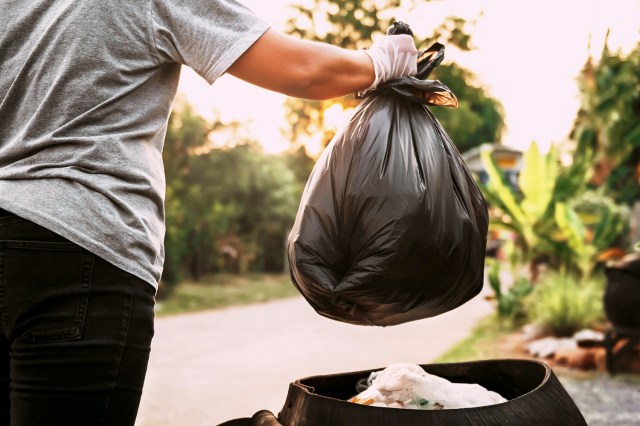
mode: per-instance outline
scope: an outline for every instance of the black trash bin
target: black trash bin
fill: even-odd
[[[632,334],[636,333],[640,334],[640,254],[634,254],[625,257],[620,261],[606,268],[607,285],[605,290],[604,305],[607,316],[615,329]]]
[[[635,253],[627,256],[606,268],[606,287],[604,297],[604,306],[605,312],[611,324],[611,328],[607,332],[605,340],[607,370],[611,373],[615,373],[615,359],[631,351],[640,344],[640,254]],[[614,353],[614,349],[619,341],[625,341],[624,345]]]
[[[285,404],[278,416],[280,423],[285,426],[348,426],[455,425],[586,425],[584,418],[572,399],[547,364],[530,360],[488,360],[460,363],[421,365],[427,372],[455,382],[477,383],[504,396],[508,402],[490,406],[434,411],[375,407],[356,404],[345,401],[356,394],[356,383],[369,375],[372,371],[364,371],[304,378],[291,383]]]

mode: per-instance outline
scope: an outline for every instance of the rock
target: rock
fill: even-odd
[[[558,351],[566,349],[573,349],[577,348],[577,342],[571,338],[564,338],[546,337],[548,338],[539,339],[529,343],[527,349],[530,355],[542,358],[548,358],[555,354]]]
[[[565,365],[570,368],[585,370],[596,368],[597,349],[591,348],[581,348],[577,346],[573,348],[562,348],[557,351],[554,357],[554,361],[561,365]]]
[[[595,353],[594,360],[596,370],[600,372],[606,372],[606,349],[604,348],[598,348]]]
[[[602,346],[604,341],[605,337],[604,333],[588,329],[584,329],[574,334],[573,337],[577,342],[578,346],[583,347],[593,347]]]

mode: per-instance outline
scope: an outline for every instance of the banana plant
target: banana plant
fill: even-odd
[[[628,215],[608,197],[586,190],[590,172],[589,163],[593,154],[587,150],[582,150],[582,155],[575,158],[571,166],[564,168],[559,166],[557,151],[552,147],[548,154],[542,155],[535,141],[523,155],[523,167],[518,180],[518,190],[509,185],[489,152],[482,152],[482,159],[490,180],[481,187],[494,212],[490,225],[493,230],[505,229],[514,233],[524,261],[530,264],[533,282],[537,276],[537,259],[546,258],[557,265],[577,269],[585,279],[589,276],[597,262],[598,254],[612,245],[624,231]]]
[[[482,161],[489,178],[486,184],[481,186],[490,205],[498,208],[497,216],[491,222],[491,228],[496,229],[506,229],[515,233],[519,244],[525,253],[533,256],[540,242],[540,235],[537,229],[543,221],[548,220],[548,211],[553,200],[554,189],[558,175],[558,167],[554,148],[546,155],[541,154],[537,145],[534,141],[523,156],[523,167],[518,179],[519,193],[510,185],[506,181],[490,152],[482,152]]]
[[[567,245],[569,255],[565,257],[564,261],[569,264],[573,264],[579,269],[581,276],[585,277],[590,276],[593,268],[593,264],[592,260],[597,252],[595,246],[586,242],[587,231],[582,221],[573,208],[565,203],[558,203],[555,209],[555,217],[559,230],[554,236],[554,240]]]

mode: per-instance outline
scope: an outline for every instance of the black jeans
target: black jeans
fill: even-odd
[[[79,425],[133,425],[140,401],[153,333],[155,290],[152,286],[48,230],[0,209],[0,420],[0,425],[27,426]]]

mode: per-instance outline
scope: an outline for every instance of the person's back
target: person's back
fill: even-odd
[[[200,35],[198,26],[189,24],[199,10],[182,11],[170,2],[108,0],[101,2],[86,0],[37,0],[26,5],[20,1],[0,2],[0,51],[3,57],[0,66],[0,206],[54,231],[152,284],[159,280],[162,266],[163,212],[164,181],[161,153],[168,118],[177,87],[181,62],[187,62],[212,82],[268,27],[254,18],[240,24],[237,19],[226,19],[237,5],[219,6],[215,24],[210,21]],[[188,51],[183,45],[199,37],[207,41],[207,51],[199,55]],[[178,38],[172,33],[183,25],[187,37]],[[228,40],[236,34],[244,34],[244,40]],[[212,33],[221,40],[212,40]]]

